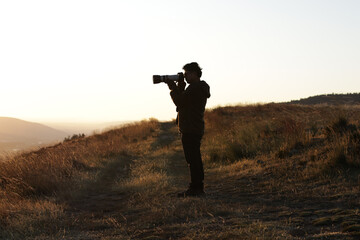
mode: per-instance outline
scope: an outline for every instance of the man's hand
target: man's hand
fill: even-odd
[[[178,84],[178,89],[182,92],[185,90],[186,84],[184,81],[179,81]]]
[[[178,87],[177,86],[174,81],[169,80],[167,81],[166,82],[170,90],[174,90]]]

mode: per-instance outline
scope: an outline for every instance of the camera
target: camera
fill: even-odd
[[[172,81],[179,82],[183,82],[184,80],[184,74],[181,72],[177,73],[179,74],[173,75],[153,75],[153,84],[157,84],[163,82]]]

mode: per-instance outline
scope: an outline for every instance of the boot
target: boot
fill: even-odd
[[[203,183],[196,184],[190,183],[188,189],[185,191],[180,193],[179,192],[177,196],[180,198],[183,197],[205,197],[205,193],[203,189]]]

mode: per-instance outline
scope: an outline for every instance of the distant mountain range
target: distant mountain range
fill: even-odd
[[[288,103],[292,104],[313,105],[319,104],[338,105],[360,105],[360,93],[353,93],[349,94],[327,94],[314,96],[298,100],[294,100]]]
[[[113,122],[95,122],[91,123],[87,122],[43,122],[41,123],[45,125],[65,132],[69,134],[70,135],[82,133],[89,135],[93,134],[95,132],[100,132],[109,128],[115,128],[128,123],[134,122],[136,121],[115,121]]]
[[[63,140],[68,134],[62,131],[54,129],[42,124],[31,122],[26,121],[14,118],[4,117],[0,117],[0,151],[10,151],[23,149],[29,147],[53,142]]]

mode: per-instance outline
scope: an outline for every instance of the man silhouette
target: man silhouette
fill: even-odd
[[[201,141],[204,131],[204,113],[207,100],[210,96],[210,87],[205,81],[199,80],[202,75],[202,70],[196,61],[183,66],[184,74],[184,78],[189,85],[185,90],[186,83],[183,81],[179,81],[177,85],[172,81],[167,81],[168,86],[171,91],[170,94],[173,101],[177,108],[178,115],[177,118],[177,124],[180,132],[185,158],[188,164],[190,171],[191,181],[187,190],[178,194],[178,197],[197,196],[201,196],[205,195],[203,182],[204,178],[204,172],[200,149]]]

